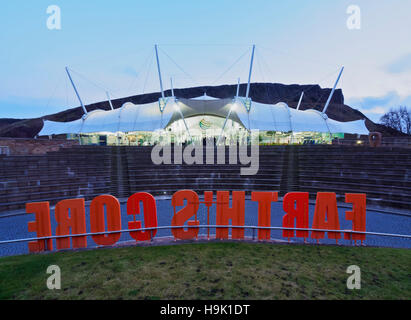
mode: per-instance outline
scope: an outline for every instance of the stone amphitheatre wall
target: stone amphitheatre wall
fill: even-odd
[[[171,195],[176,191],[182,189],[192,189],[202,195],[204,191],[233,190],[245,190],[249,195],[251,191],[278,191],[280,197],[291,191],[309,192],[311,200],[315,198],[317,192],[336,192],[339,201],[344,201],[345,193],[367,193],[367,203],[384,207],[410,209],[411,202],[411,149],[382,147],[378,148],[351,146],[315,145],[311,146],[270,146],[260,147],[259,170],[255,176],[240,176],[241,165],[228,165],[228,149],[226,153],[226,165],[190,165],[184,164],[154,165],[151,159],[151,147],[126,147],[76,146],[41,155],[0,155],[0,213],[24,208],[27,202],[49,201],[54,204],[61,200],[80,197],[89,200],[100,194],[110,194],[120,198],[125,198],[136,192],[148,192],[154,195]]]
[[[79,144],[78,141],[72,140],[60,140],[52,139],[54,140],[38,139],[10,138],[0,138],[0,143],[1,153],[5,153],[11,155],[26,155],[45,154],[48,152],[57,151],[61,148],[65,148],[74,146]]]
[[[382,136],[381,147],[390,147],[407,148],[411,148],[411,136],[404,136],[396,137]],[[332,143],[338,145],[353,146],[369,146],[369,137],[361,134],[360,138],[352,137],[355,135],[351,135],[347,138],[341,139],[335,139]]]

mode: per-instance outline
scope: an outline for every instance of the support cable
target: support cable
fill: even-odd
[[[151,57],[152,57],[153,53],[153,52],[152,48],[149,52],[149,53],[143,63],[140,67],[137,72],[137,76],[135,77],[134,78],[129,87],[127,91],[131,91],[135,83],[140,76],[141,72],[142,73],[144,68],[147,67]]]
[[[213,85],[218,81],[227,73],[249,52],[249,49],[247,49],[244,53],[239,56],[224,72],[217,77],[217,79],[212,82],[211,85]]]
[[[182,68],[170,55],[168,55],[166,51],[160,47],[158,48],[175,64],[177,68],[181,71],[192,80],[199,85],[200,85],[198,81]]]
[[[145,91],[148,79],[151,69],[154,59],[154,50],[153,52],[153,56],[152,54],[151,58],[147,71],[145,80],[142,93],[143,95],[145,92]]]
[[[337,69],[327,74],[319,80],[318,79],[318,84],[309,85],[307,89],[304,89],[304,94],[306,95],[307,91],[308,92],[325,80],[330,78],[339,72],[340,68]],[[266,67],[271,74],[271,72],[270,68],[264,57],[260,51],[260,57],[263,63]],[[292,101],[297,98],[301,95],[301,92],[295,95],[290,98],[290,101]],[[316,105],[318,102],[317,100]]]

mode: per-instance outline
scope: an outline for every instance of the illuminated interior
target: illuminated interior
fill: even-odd
[[[224,127],[225,118],[209,115],[201,115],[177,120],[166,127],[164,131],[160,132],[144,131],[122,132],[113,133],[109,132],[84,133],[80,135],[74,134],[67,135],[71,139],[79,139],[82,145],[109,145],[132,146],[149,146],[158,143],[160,139],[159,134],[167,135],[170,142],[175,144],[192,143],[200,143],[206,138],[214,138],[216,142],[220,139],[220,143],[224,143],[228,145],[236,143],[243,144],[247,143],[248,131],[243,125],[228,118]],[[330,144],[334,138],[344,138],[344,133],[334,134],[315,132],[290,132],[268,131],[259,131],[259,141],[260,145],[305,144]]]

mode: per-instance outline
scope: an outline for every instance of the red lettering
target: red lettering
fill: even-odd
[[[274,201],[278,201],[278,192],[252,192],[251,196],[251,200],[258,202],[258,227],[271,227],[271,203]],[[271,229],[258,229],[258,240],[271,240]]]
[[[107,222],[107,231],[114,231],[121,230],[121,219],[120,204],[118,200],[114,197],[110,195],[102,195],[93,199],[90,205],[90,228],[92,233],[105,232],[105,225],[104,208],[106,208]],[[95,235],[91,235],[96,244],[105,246],[106,245],[113,245],[120,239],[121,233],[109,233],[111,234]]]
[[[144,216],[144,220],[145,228],[154,228],[158,226],[157,217],[156,200],[151,194],[143,192],[139,193],[136,193],[129,197],[127,203],[127,215],[134,215],[134,221],[128,221],[128,229],[140,229],[142,224],[141,221],[135,221],[135,215],[140,213],[140,202],[143,206]],[[130,236],[137,241],[146,241],[151,239],[157,234],[157,229],[152,230],[142,231],[136,231],[130,232]]]
[[[26,213],[35,213],[35,221],[28,222],[28,232],[36,232],[37,237],[47,237],[52,236],[51,229],[50,215],[49,202],[40,202],[36,203],[26,203]],[[53,246],[52,239],[43,240],[33,241],[28,243],[29,252],[34,252],[49,251],[53,250]]]
[[[346,220],[352,220],[353,231],[357,231],[364,232],[366,231],[366,194],[346,194],[345,199],[345,203],[353,203],[353,211],[347,211],[345,216]],[[366,236],[365,234],[355,234],[345,233],[343,238],[350,240],[365,240]]]
[[[187,221],[188,226],[198,226],[200,221],[194,220],[186,221],[197,214],[199,206],[199,198],[196,192],[189,190],[182,190],[175,193],[172,198],[172,205],[174,208],[174,215],[172,219],[172,226],[184,226],[184,223]],[[173,228],[172,231],[173,234],[176,239],[190,239],[194,238],[198,236],[199,228],[188,228],[188,230],[184,230],[183,228]],[[177,212],[176,211],[176,206],[183,206],[185,200],[187,200],[187,204],[184,208]]]
[[[58,202],[55,208],[55,217],[57,224],[56,235],[69,235],[71,227],[71,234],[81,234],[86,233],[85,204],[84,199],[69,199]],[[87,247],[87,240],[85,235],[80,237],[73,237],[72,240],[73,248],[83,248]],[[70,238],[68,237],[66,238],[60,238],[56,239],[57,249],[65,249],[70,248]]]
[[[317,195],[315,210],[312,228],[315,229],[319,229],[338,230],[340,229],[336,197],[336,193],[318,192]],[[311,237],[316,239],[320,239],[324,238],[324,232],[320,231],[312,231]],[[328,232],[328,239],[341,239],[341,234],[337,232]]]
[[[216,221],[217,225],[228,225],[230,219],[233,226],[244,226],[245,216],[245,191],[234,191],[233,193],[232,208],[229,207],[229,191],[217,191],[217,212]],[[232,239],[244,239],[244,228],[232,228]],[[216,233],[216,238],[221,239],[228,239],[228,228],[217,228]]]
[[[309,228],[309,194],[306,192],[292,192],[286,194],[283,200],[283,209],[286,213],[283,218],[283,227],[290,228]],[[294,237],[294,230],[283,230],[283,237],[289,238]],[[308,231],[297,231],[295,236],[304,238],[308,237],[309,233]]]

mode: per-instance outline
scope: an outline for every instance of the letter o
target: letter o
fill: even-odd
[[[117,198],[110,195],[102,195],[93,199],[90,205],[90,228],[92,233],[105,232],[105,224],[104,207],[106,208],[107,222],[107,231],[112,231],[121,230],[121,215],[120,204]],[[121,233],[110,233],[112,234],[96,235],[91,235],[96,244],[105,246],[114,244],[120,239]]]

